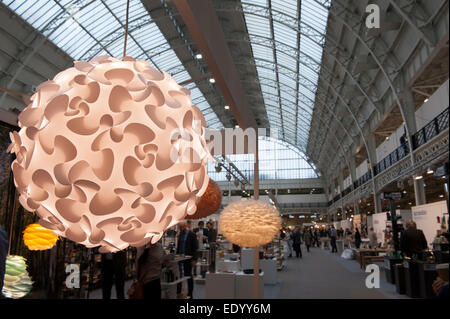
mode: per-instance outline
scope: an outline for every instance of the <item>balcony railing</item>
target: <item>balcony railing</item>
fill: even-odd
[[[431,139],[436,136],[449,126],[449,108],[447,108],[421,129],[412,136],[412,140],[413,148],[416,149],[424,144]]]
[[[407,143],[400,146],[379,162],[370,170],[353,183],[353,189],[349,187],[340,194],[336,196],[333,200],[329,202],[329,206],[337,200],[334,199],[343,197],[349,194],[354,189],[355,189],[367,182],[374,176],[379,174],[393,165],[408,155],[410,151]],[[449,107],[448,107],[426,125],[418,131],[412,136],[413,151],[423,145],[449,127]],[[374,175],[372,177],[372,170]]]
[[[408,144],[405,143],[396,149],[387,156],[382,160],[375,165],[374,170],[375,175],[376,175],[382,172],[396,163],[400,160],[407,156],[409,153],[409,148]]]

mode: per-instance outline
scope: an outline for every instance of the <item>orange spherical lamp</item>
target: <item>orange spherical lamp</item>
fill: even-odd
[[[58,241],[58,236],[51,230],[44,227],[39,224],[31,224],[26,227],[23,235],[23,239],[26,246],[31,250],[44,250],[49,249],[56,245],[57,239]]]
[[[216,182],[209,178],[208,186],[205,192],[200,199],[196,211],[193,215],[189,215],[185,218],[192,219],[199,219],[204,218],[216,212],[220,208],[222,197],[222,192],[219,186]]]
[[[100,252],[115,252],[131,246],[137,247],[158,241],[165,231],[196,210],[196,203],[206,190],[209,178],[206,169],[206,164],[211,158],[205,139],[206,122],[200,110],[191,103],[190,91],[178,85],[170,75],[152,68],[149,62],[126,57],[122,60],[102,55],[87,62],[75,61],[74,66],[56,75],[53,79],[38,86],[30,104],[19,115],[20,131],[11,133],[12,143],[9,150],[17,155],[12,167],[21,205],[28,211],[35,212],[40,218],[39,223],[59,235],[90,248],[100,246]]]

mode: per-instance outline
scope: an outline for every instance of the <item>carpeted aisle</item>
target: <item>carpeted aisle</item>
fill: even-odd
[[[398,298],[409,298],[395,293],[395,286],[385,281],[384,274],[380,266],[380,289],[370,289],[366,287],[365,282],[366,278],[369,274],[360,269],[358,263],[354,260],[346,260],[342,258],[336,253],[332,254],[329,250],[323,250],[319,248],[311,248],[309,253],[306,252],[306,248],[302,245],[303,259],[298,259],[294,257],[287,260],[287,266],[286,270],[278,273],[281,284],[280,294],[279,298],[284,299],[375,299]]]

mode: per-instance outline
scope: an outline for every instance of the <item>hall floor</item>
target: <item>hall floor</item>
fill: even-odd
[[[405,295],[396,294],[395,285],[388,283],[385,279],[385,275],[382,269],[382,263],[377,263],[380,267],[380,288],[374,288],[370,289],[366,287],[365,282],[366,278],[369,274],[364,272],[355,260],[346,260],[342,258],[336,253],[330,253],[330,250],[323,250],[320,248],[311,248],[309,254],[306,250],[306,246],[302,246],[303,258],[299,259],[292,257],[287,260],[285,269],[278,272],[278,283],[275,285],[265,285],[264,290],[264,298],[267,299],[410,299]],[[194,287],[194,299],[205,299],[205,285],[196,283]],[[89,298],[93,299],[102,298],[101,290],[96,290],[91,292]],[[130,287],[131,281],[125,283],[125,292]],[[112,298],[115,299],[115,287],[112,288]]]

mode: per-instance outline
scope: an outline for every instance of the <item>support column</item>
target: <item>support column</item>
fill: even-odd
[[[254,278],[253,295],[254,299],[258,299],[261,297],[259,294],[259,246],[253,248],[253,264]],[[256,136],[256,140],[255,145],[256,147],[254,157],[254,200],[259,200],[259,155],[258,157],[259,143],[258,136]]]
[[[349,160],[350,168],[349,166],[350,173],[352,184],[356,181],[356,166],[355,157],[352,155],[351,155]]]
[[[371,133],[370,133],[368,137],[368,155],[372,166],[376,165],[377,161],[376,147],[376,143],[375,134]],[[375,187],[375,183],[373,183],[373,189],[374,209],[374,213],[381,213],[382,211],[381,199],[378,193],[378,191]],[[372,175],[374,172],[372,168],[372,170]],[[374,178],[373,174],[371,178]]]
[[[403,104],[403,110],[405,114],[406,122],[409,132],[407,132],[408,138],[409,139],[417,130],[416,120],[415,115],[415,111],[414,96],[412,90],[408,87],[404,92],[402,98],[403,96],[402,106]]]
[[[414,179],[414,185],[415,199],[416,205],[421,205],[426,204],[426,199],[425,192],[424,183],[423,179],[418,180]]]
[[[343,176],[343,168],[340,168],[339,171],[338,180],[339,186],[341,197],[340,202],[340,206],[343,212],[344,209],[343,200],[342,192],[344,191]]]
[[[374,213],[381,213],[382,211],[382,206],[381,201],[380,194],[376,194],[375,192],[374,197],[374,201],[375,205],[374,206],[374,211],[375,209]]]

